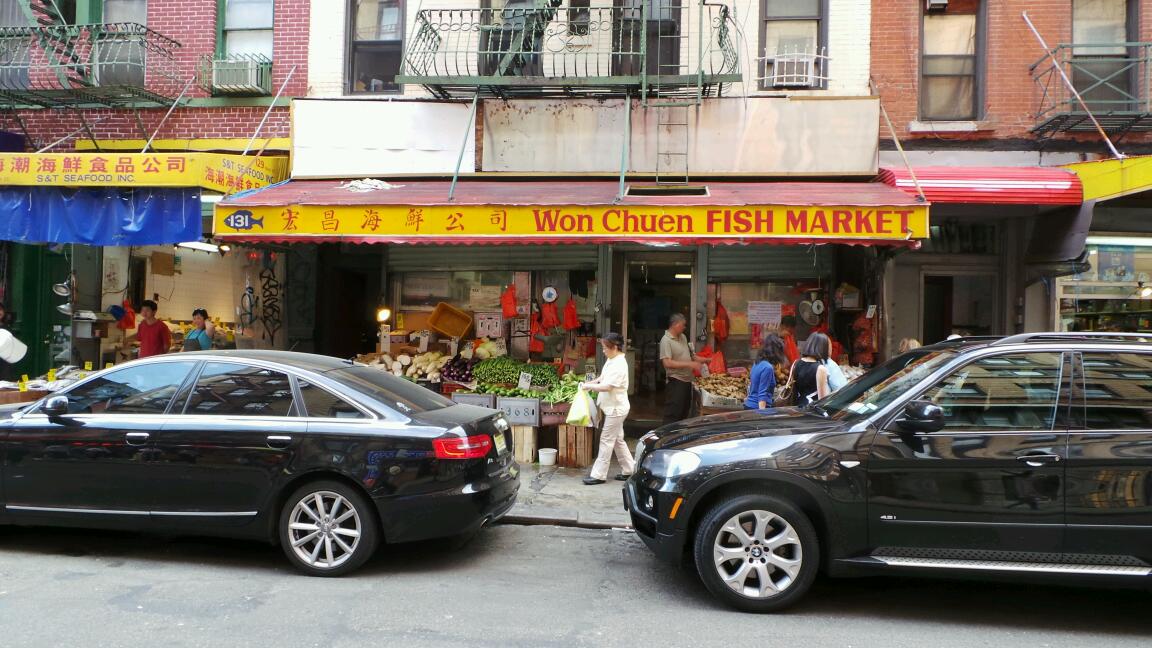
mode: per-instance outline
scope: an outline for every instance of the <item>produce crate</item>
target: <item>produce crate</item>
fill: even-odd
[[[540,408],[541,426],[546,426],[565,425],[567,417],[571,407],[571,403],[558,403],[552,404],[541,402]]]
[[[536,428],[531,426],[513,425],[511,429],[513,440],[513,445],[514,457],[517,462],[524,463],[534,463],[536,460],[536,447],[537,443]]]
[[[449,337],[456,338],[463,337],[472,326],[472,317],[466,312],[444,302],[439,302],[426,322],[429,327]]]
[[[441,393],[446,396],[449,396],[455,392],[468,389],[470,388],[466,385],[454,382],[445,381],[441,383]]]
[[[557,464],[562,467],[579,468],[590,467],[594,461],[598,450],[597,433],[596,428],[561,425],[558,429],[558,443]]]
[[[702,408],[731,410],[743,408],[743,401],[739,399],[719,396],[713,394],[701,388],[698,388],[701,395],[701,404]]]

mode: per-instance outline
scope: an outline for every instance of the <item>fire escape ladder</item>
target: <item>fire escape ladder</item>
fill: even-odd
[[[57,78],[64,87],[86,87],[94,85],[85,73],[86,65],[84,60],[76,50],[76,45],[79,40],[79,27],[67,23],[54,0],[20,0],[20,4],[27,19],[32,26],[37,27],[38,43],[45,54],[51,59],[52,67]]]

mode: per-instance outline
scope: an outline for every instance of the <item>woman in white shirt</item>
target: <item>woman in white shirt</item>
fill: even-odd
[[[613,452],[623,472],[615,476],[617,480],[626,480],[634,470],[635,463],[624,437],[624,422],[629,412],[630,406],[628,398],[629,372],[623,347],[625,342],[620,334],[611,332],[604,335],[600,341],[607,360],[599,377],[591,382],[581,383],[584,390],[601,393],[596,402],[604,417],[598,456],[589,476],[582,481],[587,485],[605,484]]]

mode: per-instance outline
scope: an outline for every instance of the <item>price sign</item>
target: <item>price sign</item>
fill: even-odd
[[[84,366],[84,370],[87,371],[92,371],[93,369],[93,365],[92,361],[85,361]]]
[[[538,426],[540,422],[539,399],[531,398],[516,398],[502,397],[497,400],[497,408],[504,412],[510,424],[516,425]]]
[[[106,362],[104,366],[105,369],[109,369],[113,368],[114,364],[111,362]]]
[[[477,337],[484,338],[498,338],[503,336],[504,321],[501,313],[497,312],[478,312],[476,315],[476,327]]]
[[[526,372],[521,372],[518,383],[518,389],[525,390],[530,389],[532,384],[533,374]]]

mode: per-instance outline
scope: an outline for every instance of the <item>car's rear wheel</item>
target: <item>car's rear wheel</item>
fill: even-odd
[[[762,494],[748,494],[724,500],[705,514],[698,527],[694,543],[695,562],[702,581],[711,593],[732,607],[749,612],[769,612],[783,609],[799,600],[811,586],[819,566],[819,542],[813,525],[800,510],[782,499]]]
[[[337,576],[349,573],[363,565],[376,550],[379,540],[379,530],[375,515],[367,498],[349,486],[335,481],[316,481],[300,487],[288,499],[281,513],[279,524],[280,541],[285,553],[294,566],[309,575],[322,576]]]

